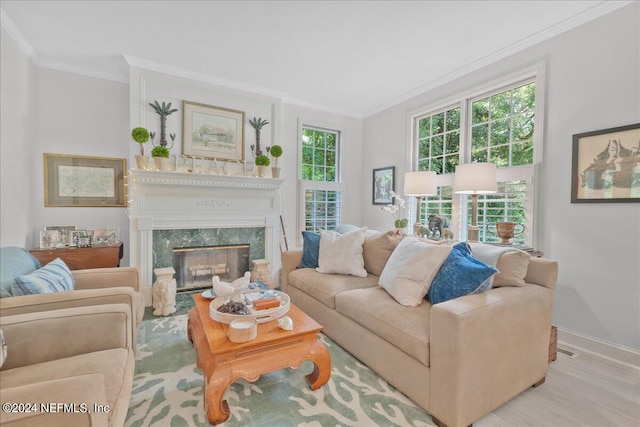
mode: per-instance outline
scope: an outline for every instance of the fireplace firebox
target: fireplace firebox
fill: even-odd
[[[237,245],[223,245],[203,247],[185,247],[173,248],[173,267],[176,272],[175,277],[178,290],[210,287],[213,276],[218,276],[224,281],[230,282],[242,276],[250,267],[250,244],[239,244]]]

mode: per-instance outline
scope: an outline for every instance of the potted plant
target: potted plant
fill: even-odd
[[[157,146],[153,148],[151,154],[154,159],[155,165],[157,170],[168,170],[168,163],[170,152],[169,154],[169,149],[161,145],[162,146]]]
[[[144,148],[143,144],[149,140],[150,135],[147,129],[142,127],[137,127],[132,130],[131,134],[132,138],[135,142],[139,144],[140,148],[140,155],[135,156],[137,168],[140,169],[148,169],[148,162],[149,158],[144,155]]]
[[[255,157],[255,164],[257,165],[258,169],[258,176],[263,178],[264,174],[264,168],[269,166],[270,164],[270,160],[268,156],[263,154],[261,154]]]
[[[277,145],[274,145],[270,148],[269,153],[274,159],[274,165],[272,168],[272,177],[275,178],[279,178],[280,173],[280,169],[278,166],[278,158],[283,155],[283,150],[281,146]]]

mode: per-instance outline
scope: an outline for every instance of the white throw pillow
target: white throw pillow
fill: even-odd
[[[405,306],[417,307],[421,304],[430,287],[433,280],[452,249],[452,245],[437,245],[426,243],[415,237],[405,237],[398,245],[391,255],[380,276],[379,283],[389,294],[401,304]]]
[[[320,230],[320,242],[317,272],[326,273],[345,274],[360,277],[367,277],[367,272],[364,267],[363,250],[362,246],[365,238],[364,234],[365,228],[351,231],[344,234],[340,234],[334,231],[328,231]]]

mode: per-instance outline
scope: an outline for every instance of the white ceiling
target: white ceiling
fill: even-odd
[[[129,68],[127,61],[152,68],[178,67],[180,72],[197,73],[221,84],[279,96],[288,102],[360,117],[367,116],[418,93],[629,3],[606,1],[275,1],[3,1],[1,5],[3,26],[38,65],[128,82]]]

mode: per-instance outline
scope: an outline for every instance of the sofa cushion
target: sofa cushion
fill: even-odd
[[[0,250],[0,297],[7,297],[12,296],[12,287],[15,281],[16,276],[29,274],[42,266],[26,249],[18,247],[2,247]]]
[[[462,242],[455,245],[434,279],[427,295],[432,304],[436,304],[466,295],[474,293],[480,293],[486,291],[490,286],[488,279],[496,273],[496,269],[476,259],[471,256],[471,250],[468,243]]]
[[[427,366],[429,366],[429,340],[431,303],[426,302],[417,307],[407,307],[399,304],[383,289],[379,287],[359,289],[342,292],[336,296],[336,310],[341,314],[353,320],[405,352]]]
[[[451,245],[434,245],[423,242],[414,237],[405,237],[398,245],[391,255],[380,277],[379,284],[402,305],[415,307],[421,304],[431,285],[432,280],[451,251]]]
[[[365,229],[357,229],[344,234],[340,234],[334,231],[320,230],[320,245],[317,271],[323,273],[345,274],[360,277],[367,277],[367,272],[364,267],[363,253],[364,233]]]
[[[128,408],[134,371],[134,355],[132,349],[122,348],[117,348],[94,352],[56,360],[11,369],[3,370],[1,388],[6,389],[49,381],[92,374],[98,374],[102,377],[107,403],[110,407],[109,418],[110,426],[114,417],[121,418],[123,422]],[[47,402],[57,402],[56,395],[48,396]]]
[[[363,244],[363,256],[365,269],[371,274],[380,276],[392,253],[403,238],[403,236],[392,231],[384,233],[380,231],[373,235],[369,235],[365,234],[365,240]]]
[[[332,309],[335,309],[335,296],[340,293],[349,290],[363,288],[377,287],[378,277],[371,275],[363,278],[345,275],[329,275],[320,273],[313,269],[299,269],[289,273],[289,285],[298,289],[316,299]]]
[[[65,291],[69,291],[74,289],[74,279],[70,270],[61,258],[57,258],[45,266],[27,275],[20,275],[15,278],[15,282],[12,286],[12,292],[13,296],[29,295]]]
[[[492,287],[511,286],[525,286],[525,278],[531,258],[529,254],[516,248],[483,244],[481,243],[470,243],[474,258],[498,269],[498,273],[493,278]]]
[[[303,248],[302,259],[300,264],[297,268],[314,268],[318,267],[319,250],[320,240],[320,235],[318,234],[306,231],[302,231],[303,241]]]

